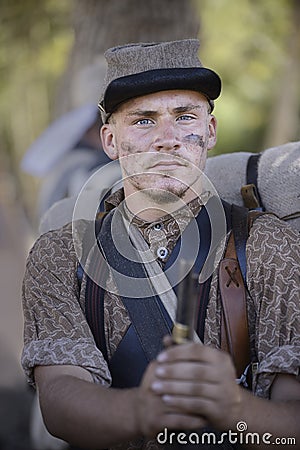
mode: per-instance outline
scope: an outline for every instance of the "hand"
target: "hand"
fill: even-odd
[[[160,354],[157,360],[158,364],[153,368],[155,372],[151,379],[151,388],[154,393],[159,394],[165,405],[175,409],[182,414],[189,414],[194,417],[203,417],[214,427],[220,430],[228,429],[236,424],[241,413],[241,389],[235,382],[235,370],[230,356],[223,351],[211,348],[198,343],[188,343],[186,344],[169,347]]]
[[[194,416],[182,410],[176,406],[173,406],[164,401],[162,396],[153,390],[152,387],[158,379],[156,373],[161,364],[155,361],[150,363],[145,373],[140,386],[138,389],[138,398],[136,411],[136,419],[138,424],[138,428],[143,436],[146,436],[150,438],[155,438],[159,432],[166,428],[169,430],[194,430],[206,426],[207,422],[199,416]]]

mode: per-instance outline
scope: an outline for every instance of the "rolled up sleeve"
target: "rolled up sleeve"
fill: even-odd
[[[90,372],[95,382],[110,386],[111,378],[107,364],[102,354],[96,345],[92,334],[85,318],[84,310],[79,300],[79,292],[76,274],[77,260],[73,245],[71,228],[69,225],[59,230],[49,232],[39,238],[29,253],[23,284],[24,340],[24,346],[22,354],[22,365],[29,383],[34,385],[34,367],[41,365],[74,365],[82,367]]]

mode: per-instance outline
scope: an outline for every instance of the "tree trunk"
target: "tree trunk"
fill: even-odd
[[[274,95],[274,103],[271,108],[269,125],[266,131],[264,146],[266,148],[280,145],[293,140],[299,140],[300,136],[299,116],[300,112],[300,62],[299,58],[300,52],[300,1],[294,0],[291,10],[291,21],[290,34],[287,40],[286,49],[286,58],[284,62],[283,70],[278,82],[278,88]]]
[[[67,69],[62,79],[56,103],[56,115],[61,114],[87,101],[97,102],[104,73],[104,66],[103,53],[108,48],[118,45],[135,42],[146,42],[161,41],[197,37],[199,30],[199,19],[193,0],[149,0],[145,3],[138,0],[75,0],[73,14],[74,38],[74,44],[71,52]]]

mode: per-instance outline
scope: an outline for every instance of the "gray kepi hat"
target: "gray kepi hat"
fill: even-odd
[[[98,106],[101,111],[104,124],[111,114],[123,103],[133,98],[161,91],[176,89],[186,89],[200,92],[207,97],[208,101],[213,109],[215,100],[221,93],[221,79],[214,71],[203,66],[198,56],[199,42],[196,38],[175,41],[156,43],[146,43],[130,44],[109,49],[105,53],[107,64],[107,70],[102,93]]]

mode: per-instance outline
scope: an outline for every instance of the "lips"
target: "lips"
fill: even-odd
[[[186,167],[187,163],[183,160],[182,161],[180,157],[175,159],[162,159],[156,160],[150,163],[148,167],[148,169],[153,169],[153,168],[170,170],[179,168],[180,167]]]
[[[166,162],[161,162],[154,165],[150,168],[167,169],[174,169],[180,167],[182,167],[182,165],[180,164],[168,161],[164,161]]]

